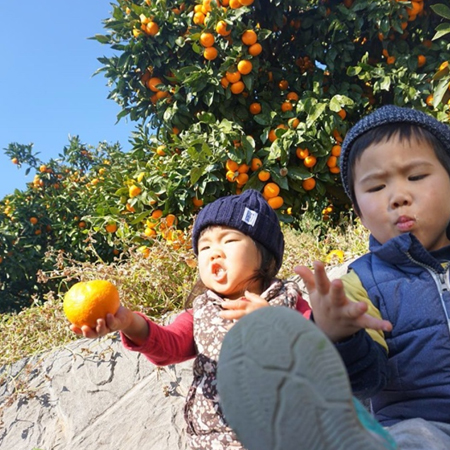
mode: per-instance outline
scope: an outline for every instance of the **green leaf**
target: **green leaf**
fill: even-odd
[[[91,39],[94,39],[101,43],[102,44],[106,44],[110,42],[110,37],[108,36],[97,34]]]
[[[441,24],[436,27],[437,32],[436,33],[433,37],[432,40],[434,40],[438,39],[447,34],[450,33],[450,25],[448,24]]]
[[[311,177],[311,173],[307,168],[303,166],[294,167],[290,166],[288,172],[287,177],[294,180],[303,180]]]
[[[284,177],[275,172],[271,172],[271,176],[273,181],[279,185],[281,189],[289,190],[288,180],[287,177]]]
[[[326,108],[327,105],[323,103],[319,103],[315,105],[314,105],[309,112],[306,122],[307,127],[311,126],[322,114]]]
[[[450,20],[450,9],[447,5],[441,4],[436,4],[434,5],[430,5],[431,9],[437,14],[449,20]]]
[[[202,167],[196,167],[191,170],[190,177],[190,181],[192,185],[195,185],[201,177],[205,172],[206,165]]]
[[[440,104],[443,98],[446,93],[448,88],[449,82],[448,78],[445,78],[441,80],[436,88],[433,93],[433,106],[436,107]]]

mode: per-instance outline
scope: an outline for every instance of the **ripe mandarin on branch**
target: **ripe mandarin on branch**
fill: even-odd
[[[64,312],[68,320],[74,325],[78,327],[86,325],[92,328],[96,326],[97,319],[101,318],[105,318],[108,313],[115,314],[120,306],[120,302],[118,290],[111,282],[104,280],[93,280],[85,282],[79,282],[72,286],[69,291],[65,294],[63,305]]]

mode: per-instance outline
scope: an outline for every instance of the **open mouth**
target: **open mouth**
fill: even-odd
[[[215,264],[212,268],[212,273],[217,280],[220,280],[224,278],[226,274],[226,271],[219,265]]]

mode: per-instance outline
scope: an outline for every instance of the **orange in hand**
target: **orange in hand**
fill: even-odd
[[[108,313],[115,314],[119,308],[120,304],[119,294],[117,289],[111,282],[104,280],[93,280],[85,282],[79,282],[72,286],[69,291],[65,294],[63,305],[64,312],[68,320],[74,325],[80,328],[85,325],[95,329],[97,319],[102,318],[104,319]]]

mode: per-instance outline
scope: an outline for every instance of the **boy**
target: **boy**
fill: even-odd
[[[278,311],[252,313],[233,327],[223,344],[218,379],[225,415],[248,449],[379,449],[388,448],[450,450],[450,291],[449,274],[450,250],[450,128],[424,113],[406,108],[386,106],[365,117],[350,130],[343,143],[340,162],[343,185],[362,222],[370,231],[370,252],[350,265],[350,272],[341,279],[329,282],[322,264],[315,263],[315,274],[305,267],[296,267],[296,272],[302,277],[309,292],[315,323],[334,345],[345,364],[353,391],[359,398],[370,398],[375,418],[388,429],[396,444],[365,416],[364,411],[356,401],[358,422],[338,354],[317,328],[299,317],[286,317]],[[230,369],[249,364],[233,347],[233,342],[243,338],[251,350],[252,332],[265,321],[273,324],[271,334],[292,333],[291,347],[282,349],[281,340],[273,339],[263,355],[252,355],[262,377],[234,387],[235,397],[258,401],[266,416],[254,417],[244,401],[237,413],[229,384],[232,377]],[[263,427],[257,423],[259,419],[267,420]],[[308,357],[303,347],[309,346]]]

